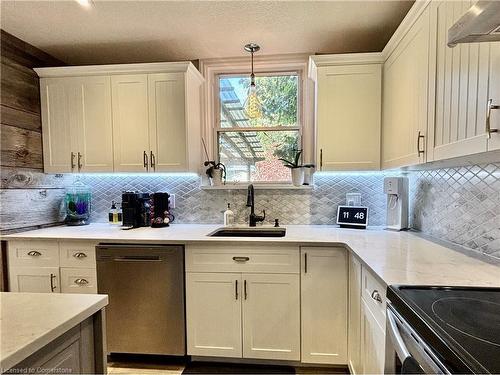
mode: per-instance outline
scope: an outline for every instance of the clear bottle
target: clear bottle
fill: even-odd
[[[230,203],[228,203],[226,211],[224,213],[224,226],[232,226],[234,223],[234,214],[232,210],[230,208]]]
[[[117,209],[118,220],[118,224],[121,225],[123,224],[123,215],[122,206],[120,203],[118,210]]]
[[[118,211],[116,207],[116,205],[114,201],[112,201],[111,209],[110,210],[108,216],[108,220],[110,224],[114,224],[115,225],[119,224]]]

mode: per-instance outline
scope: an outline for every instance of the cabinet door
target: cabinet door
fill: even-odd
[[[62,293],[72,293],[93,294],[97,293],[97,277],[95,268],[60,268],[61,290]]]
[[[11,292],[30,292],[41,293],[60,292],[59,275],[59,267],[11,267],[9,270],[9,283]]]
[[[113,135],[114,170],[118,172],[145,172],[149,170],[149,153],[148,100],[147,75],[119,75],[111,77],[112,95]]]
[[[187,355],[230,357],[242,358],[241,301],[241,274],[237,273],[186,273],[186,309],[187,331]]]
[[[80,166],[77,168],[83,172],[113,172],[112,112],[111,101],[111,88],[110,77],[104,76],[98,77],[87,77],[77,78],[76,81],[79,90],[80,98],[78,111],[73,111],[74,115],[78,114],[81,117],[78,125],[78,150],[79,154],[77,162]]]
[[[489,94],[488,99],[491,99],[491,105],[496,106],[500,106],[500,42],[491,43],[491,54],[489,88]],[[500,107],[495,108],[497,109],[490,109],[490,126],[491,130],[498,130],[491,133],[491,137],[488,142],[488,150],[500,150]]]
[[[338,66],[322,67],[318,68],[317,99],[317,148],[320,170],[378,170],[380,166],[380,137],[381,115],[381,64],[372,64],[370,65]]]
[[[42,128],[43,136],[44,171],[47,173],[59,173],[72,172],[76,164],[76,150],[78,146],[76,136],[74,129],[74,117],[70,108],[75,99],[77,92],[69,79],[61,78],[44,78],[40,80]],[[72,159],[72,152],[74,156]]]
[[[361,310],[362,320],[362,344],[361,351],[363,366],[363,374],[384,374],[385,348],[385,334],[384,330],[377,321],[365,302],[362,300]]]
[[[451,26],[473,5],[474,1],[447,1],[437,2],[432,4],[437,24],[436,39],[436,76],[435,123],[432,143],[429,152],[433,153],[433,159],[438,160],[487,151],[487,139],[485,135],[485,122],[489,75],[490,43],[472,43],[460,44],[453,48],[447,47],[448,31]]]
[[[302,263],[301,279],[302,343],[302,362],[332,364],[347,364],[347,307],[348,273],[347,254],[345,248],[315,248],[301,247]]]
[[[392,168],[421,163],[425,161],[424,153],[419,153],[418,150],[424,151],[428,116],[428,89],[430,44],[429,39],[430,24],[429,7],[422,14],[389,57],[384,65],[383,82],[383,112],[382,135],[382,168]]]
[[[355,374],[359,374],[363,371],[361,359],[361,289],[362,285],[361,270],[361,265],[358,259],[352,255],[350,255],[349,268],[349,316],[348,325],[349,329],[348,334],[348,361],[351,373]]]
[[[150,161],[152,169],[159,172],[172,171],[183,171],[187,170],[186,147],[185,92],[185,73],[162,73],[148,75],[149,103],[149,119],[151,152],[150,157],[153,159]]]
[[[300,330],[299,275],[287,274],[243,274],[243,358],[287,360],[300,360]]]

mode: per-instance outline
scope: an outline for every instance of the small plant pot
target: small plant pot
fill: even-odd
[[[302,186],[304,181],[304,171],[302,167],[298,167],[296,168],[291,168],[292,182],[293,185],[296,186]]]
[[[223,170],[221,169],[213,169],[212,172],[211,182],[212,186],[219,186],[223,185]]]

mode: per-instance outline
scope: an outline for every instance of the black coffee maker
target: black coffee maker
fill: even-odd
[[[123,229],[130,229],[140,227],[146,227],[151,225],[150,206],[150,193],[124,192],[122,194]]]

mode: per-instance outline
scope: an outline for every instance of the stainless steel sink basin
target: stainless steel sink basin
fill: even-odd
[[[259,228],[245,227],[223,227],[225,228],[220,228],[209,234],[208,236],[215,237],[284,237],[286,234],[286,228],[277,228],[273,227],[267,228],[257,227]]]

